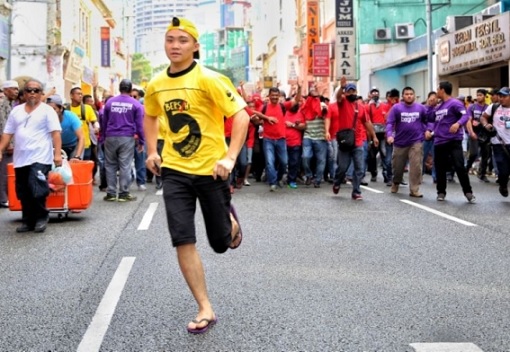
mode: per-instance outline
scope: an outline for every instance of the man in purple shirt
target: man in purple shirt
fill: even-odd
[[[422,194],[418,191],[421,180],[423,152],[423,142],[427,125],[427,109],[422,105],[415,102],[415,93],[413,88],[409,87],[405,87],[402,92],[403,101],[393,106],[388,115],[386,125],[386,135],[387,143],[394,146],[392,160],[393,176],[391,192],[397,194],[399,186],[403,179],[404,169],[409,160],[409,174],[410,196],[421,198]]]
[[[469,140],[469,155],[466,166],[468,173],[475,173],[471,170],[473,164],[480,154],[481,158],[480,166],[478,172],[478,176],[481,181],[489,183],[489,181],[486,175],[487,168],[490,151],[490,139],[488,135],[481,126],[480,119],[483,113],[488,106],[485,102],[485,98],[488,92],[484,89],[478,89],[477,91],[475,103],[468,107],[470,118],[468,124],[471,124],[473,131],[474,131]]]
[[[434,161],[436,169],[437,181],[437,201],[445,201],[447,181],[446,175],[447,171],[452,169],[452,163],[459,180],[464,194],[469,203],[475,203],[475,196],[473,195],[468,174],[464,165],[464,158],[462,146],[463,135],[464,131],[461,127],[467,124],[470,116],[465,106],[457,99],[451,97],[452,91],[452,84],[446,80],[439,83],[437,91],[437,97],[442,100],[428,115],[429,126],[425,136],[427,140],[434,137]]]
[[[135,144],[138,143],[136,147],[139,152],[144,149],[144,136],[143,125],[144,109],[140,102],[130,96],[132,85],[131,81],[127,79],[123,79],[119,85],[119,90],[121,94],[108,100],[105,106],[103,115],[101,121],[101,132],[100,143],[104,141],[105,166],[107,185],[107,194],[104,198],[105,201],[116,201],[123,202],[136,200],[136,197],[130,194],[129,189],[131,182],[131,166],[134,158]],[[119,190],[117,199],[117,169],[119,172]],[[134,140],[137,134],[138,139]]]

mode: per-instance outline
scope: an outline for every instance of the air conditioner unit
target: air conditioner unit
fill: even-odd
[[[448,16],[447,15],[445,28],[448,33],[451,33],[457,31],[461,29],[469,26],[473,24],[473,16]]]
[[[415,37],[414,27],[414,23],[403,23],[399,24],[395,24],[395,38],[398,39],[411,39]]]
[[[375,31],[374,35],[374,39],[377,40],[391,40],[391,29],[389,28],[377,28]]]
[[[488,15],[476,14],[478,15],[473,15],[473,24],[476,24],[484,21],[494,16],[492,15]]]

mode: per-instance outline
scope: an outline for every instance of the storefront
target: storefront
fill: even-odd
[[[488,87],[497,88],[509,85],[510,35],[510,12],[505,12],[470,26],[442,36],[437,41],[437,69],[438,81],[449,80],[454,86],[454,96],[459,88],[467,88]]]

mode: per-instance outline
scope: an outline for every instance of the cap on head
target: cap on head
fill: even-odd
[[[504,87],[500,89],[497,94],[499,95],[508,96],[510,95],[510,88],[508,87]]]
[[[375,92],[379,93],[379,90],[375,87],[373,87],[370,92],[370,94],[373,94]]]
[[[19,89],[19,85],[17,81],[15,80],[8,80],[4,81],[1,87],[2,90],[8,88],[15,88]]]
[[[355,84],[353,83],[348,83],[345,87],[345,89],[344,89],[346,92],[350,90],[352,90],[356,91],[357,89]]]
[[[46,101],[47,104],[52,103],[56,104],[58,106],[63,106],[63,102],[62,98],[58,95],[55,94],[48,97]]]
[[[199,34],[197,29],[195,25],[190,21],[186,19],[182,18],[173,17],[171,22],[169,26],[167,27],[167,31],[177,29],[185,32],[192,36],[195,40],[196,41],[198,42]],[[199,59],[199,51],[195,51],[193,57],[195,59]]]
[[[119,91],[122,93],[131,93],[132,89],[132,82],[128,79],[124,79],[120,82],[119,87]]]

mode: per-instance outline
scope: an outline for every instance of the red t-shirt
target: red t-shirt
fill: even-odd
[[[331,102],[327,117],[331,119],[330,127],[329,131],[332,139],[336,137],[336,133],[340,130],[353,128],[356,103],[351,103],[344,98],[339,104]],[[366,130],[364,126],[368,119],[364,106],[358,103],[358,112],[357,121],[355,129],[355,143],[356,147],[360,147],[366,139]]]
[[[302,142],[303,132],[292,127],[286,127],[286,144],[290,147],[301,146]],[[290,111],[286,111],[285,120],[294,123],[298,122],[301,123],[305,123],[305,118],[301,110],[298,110],[295,114]]]
[[[226,118],[224,122],[224,131],[225,137],[226,137],[230,138],[231,136],[233,124],[233,117],[231,118]]]
[[[367,113],[369,116],[373,124],[385,124],[386,122],[385,116],[387,112],[385,105],[385,103],[380,103],[378,107],[376,104],[370,103],[367,107]]]
[[[286,127],[285,124],[285,117],[281,108],[280,103],[274,104],[268,102],[266,110],[264,115],[277,118],[279,122],[272,124],[267,121],[264,121],[263,128],[263,137],[266,138],[275,140],[285,138]],[[290,100],[283,103],[287,112],[293,104]],[[259,111],[262,112],[264,105],[262,105]]]

